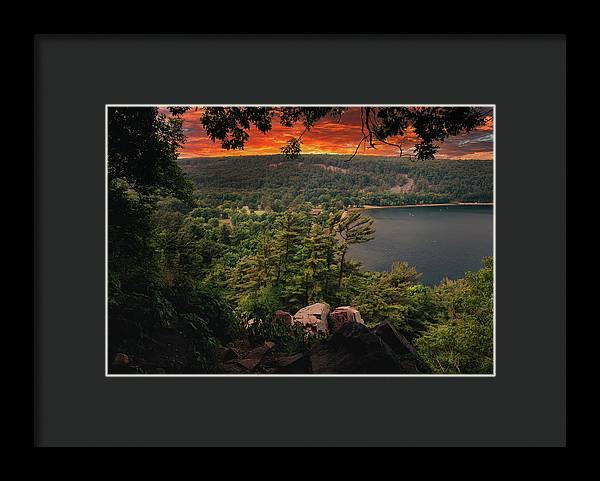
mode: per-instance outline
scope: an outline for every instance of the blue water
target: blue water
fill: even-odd
[[[457,279],[463,277],[465,272],[479,270],[482,258],[493,254],[493,206],[448,206],[443,207],[390,208],[382,209],[368,209],[362,213],[374,219],[375,239],[367,243],[351,246],[348,253],[351,258],[362,262],[364,269],[375,271],[388,271],[394,261],[405,261],[416,268],[422,274],[421,281],[425,284],[435,284],[444,278]]]

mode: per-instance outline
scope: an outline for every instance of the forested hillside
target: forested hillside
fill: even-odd
[[[493,198],[493,162],[477,160],[411,160],[369,156],[356,156],[349,162],[345,156],[325,155],[303,155],[297,160],[290,160],[281,155],[266,156],[251,156],[181,159],[178,163],[194,184],[196,191],[205,205],[214,207],[224,204],[234,207],[248,206],[252,209],[263,209],[281,211],[298,202],[309,202],[314,205],[333,206],[340,208],[351,205],[399,205],[423,203],[468,202],[491,202]]]

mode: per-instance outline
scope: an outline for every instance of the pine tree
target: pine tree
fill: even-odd
[[[373,219],[361,215],[359,211],[351,212],[345,217],[335,226],[340,238],[340,253],[341,251],[339,266],[338,289],[341,285],[343,276],[345,259],[349,246],[353,244],[364,243],[374,239],[375,229],[372,227]]]
[[[273,285],[275,272],[278,266],[274,242],[270,230],[262,233],[258,241],[256,253],[242,258],[235,270],[234,276],[235,280],[234,285],[237,289],[245,291],[259,291],[261,288]]]
[[[313,224],[309,234],[304,243],[304,247],[308,254],[304,266],[304,281],[305,303],[310,304],[322,299],[324,293],[328,267],[327,258],[327,237],[324,235],[323,230],[318,224]]]
[[[230,227],[226,224],[221,224],[219,230],[219,238],[220,242],[228,246],[231,242],[231,231]]]
[[[293,270],[293,259],[298,254],[298,250],[301,244],[300,241],[306,228],[306,217],[301,213],[292,210],[288,210],[279,218],[277,224],[278,230],[275,236],[276,241],[275,246],[279,259],[276,276],[276,284],[285,283],[289,275]]]

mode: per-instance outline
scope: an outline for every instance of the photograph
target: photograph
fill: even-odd
[[[109,104],[105,106],[106,190],[106,376],[495,376],[495,105],[181,105]]]
[[[34,447],[566,447],[566,34],[383,34],[35,34],[34,43]]]

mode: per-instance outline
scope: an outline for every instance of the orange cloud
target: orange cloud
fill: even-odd
[[[492,131],[494,130],[494,126],[493,117],[489,115],[485,117],[485,124],[481,126],[476,130],[480,131]]]
[[[252,126],[249,132],[250,136],[243,150],[223,150],[220,143],[209,140],[201,124],[202,108],[194,109],[184,114],[184,127],[187,139],[180,153],[181,158],[197,157],[277,154],[281,153],[281,147],[289,140],[302,134],[302,149],[303,153],[352,155],[362,137],[360,118],[360,108],[351,107],[339,119],[331,117],[324,118],[317,122],[310,131],[302,133],[304,129],[300,124],[291,128],[280,126],[277,114],[273,120],[272,129],[264,135]],[[492,159],[492,142],[482,140],[485,133],[493,133],[493,118],[488,116],[485,124],[473,132],[454,137],[441,144],[437,158]],[[361,155],[398,156],[399,148],[377,142],[375,148],[368,148],[367,142],[363,142],[358,152]],[[414,131],[410,130],[401,138],[389,139],[390,143],[402,144],[404,155],[409,155],[417,139]]]

